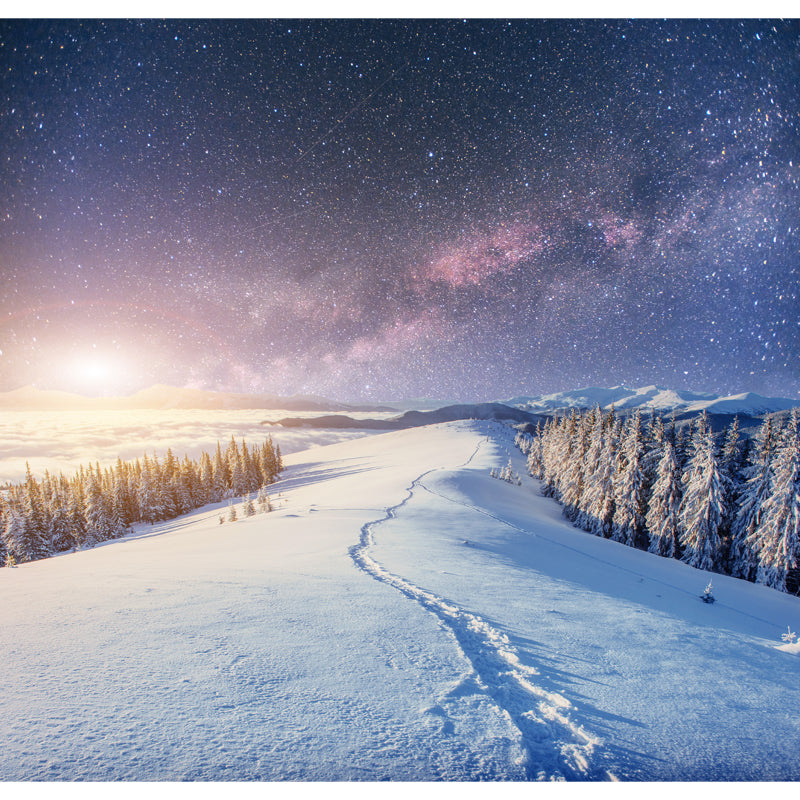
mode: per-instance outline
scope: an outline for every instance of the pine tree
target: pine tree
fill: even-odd
[[[592,498],[593,488],[600,466],[604,443],[604,421],[600,407],[596,406],[593,413],[591,425],[587,435],[588,437],[583,466],[583,486],[574,523],[578,527],[588,530],[590,526],[587,514],[587,510]]]
[[[100,476],[90,469],[86,491],[86,502],[84,515],[86,522],[86,536],[83,544],[90,547],[114,537],[116,532],[114,526],[108,499],[102,490]]]
[[[78,548],[82,546],[86,536],[86,525],[84,513],[85,507],[85,494],[83,481],[80,476],[76,476],[70,483],[70,490],[67,499],[67,516],[69,523],[70,534],[73,540],[72,548]]]
[[[646,500],[644,493],[644,477],[642,466],[643,447],[640,414],[638,409],[630,419],[626,428],[622,452],[623,458],[622,465],[614,480],[614,496],[615,510],[612,520],[611,538],[632,547],[639,546],[645,526]]]
[[[784,433],[775,457],[774,485],[770,496],[763,504],[761,521],[756,532],[760,544],[758,569],[756,581],[780,590],[796,593],[798,589],[798,576],[791,574],[797,569],[800,552],[800,434],[796,408]]]
[[[741,437],[739,429],[739,420],[737,415],[727,430],[720,457],[720,468],[732,481],[736,480],[742,467],[742,446]]]
[[[653,411],[643,444],[643,453],[641,465],[642,469],[645,495],[649,497],[652,488],[657,478],[658,466],[664,454],[664,444],[667,439],[663,418],[655,415]]]
[[[262,485],[266,485],[273,482],[279,473],[276,454],[271,436],[269,435],[259,451],[259,460],[262,476]]]
[[[243,495],[246,491],[245,476],[243,468],[241,454],[234,438],[232,437],[226,453],[226,458],[231,476],[230,481],[230,497],[236,497]]]
[[[248,492],[243,499],[243,516],[248,517],[254,516],[256,512],[252,497]]]
[[[684,477],[685,489],[680,509],[681,543],[683,550],[682,560],[689,565],[700,569],[714,571],[721,567],[723,556],[723,542],[720,535],[720,529],[726,512],[725,497],[725,478],[720,471],[715,451],[713,433],[703,424],[696,429],[693,441],[694,454]]]
[[[213,502],[217,502],[218,498],[214,496],[213,469],[211,459],[208,453],[204,452],[201,454],[198,483],[198,495],[197,497],[198,507]]]
[[[664,454],[658,466],[645,522],[649,535],[649,551],[658,555],[671,558],[678,557],[680,530],[679,516],[681,497],[681,474],[674,447],[667,439],[663,444]]]
[[[5,543],[5,529],[7,521],[7,516],[8,512],[7,507],[7,503],[0,493],[0,567],[3,567],[7,565],[8,553]]]
[[[585,487],[585,460],[589,444],[589,434],[594,421],[594,410],[586,419],[581,415],[577,421],[573,435],[568,457],[564,470],[564,476],[561,484],[563,488],[562,499],[565,514],[569,520],[575,521],[579,514]]]
[[[71,527],[68,504],[61,490],[56,490],[51,497],[51,538],[52,548],[55,553],[64,552],[73,549],[77,544]]]
[[[263,482],[260,469],[258,468],[257,459],[251,452],[246,443],[243,439],[242,444],[242,466],[244,477],[244,484],[248,492],[256,491],[261,486]]]
[[[265,488],[263,487],[259,489],[257,500],[257,504],[259,512],[264,513],[271,512],[273,509],[270,498]]]
[[[532,442],[528,453],[527,464],[528,471],[531,476],[538,479],[541,478],[543,468],[542,453],[543,430],[540,422],[537,421],[536,432]]]
[[[140,511],[140,520],[152,524],[162,519],[162,508],[159,501],[157,479],[157,469],[145,454],[141,467],[141,475],[137,493],[137,500]]]
[[[594,535],[607,537],[611,534],[613,516],[615,511],[614,482],[619,457],[618,453],[621,429],[621,421],[615,418],[612,410],[604,421],[604,441],[595,473],[590,479],[585,491],[585,510],[581,518],[581,526]]]
[[[26,527],[26,520],[21,509],[12,504],[8,504],[4,519],[4,528],[2,532],[2,536],[8,559],[12,559],[15,564],[33,560],[28,557],[28,537]]]
[[[225,459],[222,454],[220,444],[218,441],[213,461],[213,489],[212,494],[213,498],[212,502],[218,502],[228,496],[230,484],[230,472]]]
[[[762,508],[772,491],[773,475],[773,462],[778,442],[778,438],[772,417],[767,417],[762,424],[757,435],[755,444],[750,448],[750,462],[743,472],[744,484],[740,486],[736,499],[737,505],[731,528],[731,542],[729,564],[729,571],[732,576],[751,581],[755,580],[758,565],[760,542],[756,532],[760,524]]]
[[[31,473],[29,466],[26,462],[26,478],[23,493],[23,508],[25,539],[24,551],[20,559],[16,553],[17,561],[31,561],[49,557],[52,553],[49,537],[48,523],[41,490]]]

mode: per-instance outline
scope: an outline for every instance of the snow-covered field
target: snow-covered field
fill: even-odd
[[[511,460],[522,475],[523,462],[502,425],[479,422],[456,422],[359,438],[292,454],[282,481],[273,488],[276,511],[220,525],[217,506],[160,525],[140,527],[127,538],[90,550],[0,570],[0,650],[3,654],[0,699],[0,777],[4,780],[624,780],[797,780],[800,776],[800,686],[797,654],[777,649],[785,628],[800,629],[800,599],[722,576],[713,576],[715,605],[698,599],[710,575],[574,530],[528,477],[519,488],[491,478],[488,471]]]

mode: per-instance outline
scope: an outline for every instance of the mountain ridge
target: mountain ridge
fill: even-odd
[[[92,397],[56,390],[43,390],[29,385],[0,394],[0,411],[121,410],[141,410],[200,409],[215,410],[278,409],[302,412],[335,413],[360,412],[405,412],[410,418],[422,413],[440,412],[446,409],[500,405],[533,415],[548,415],[573,409],[587,409],[599,405],[604,411],[613,407],[620,412],[636,410],[695,414],[704,410],[710,414],[756,416],[788,410],[800,405],[800,399],[764,396],[752,391],[723,396],[708,392],[670,389],[654,385],[634,389],[621,385],[609,387],[588,387],[542,395],[521,395],[502,400],[467,403],[445,403],[437,407],[433,400],[413,400],[384,403],[349,404],[311,395],[297,395],[287,396],[213,391],[156,384],[128,396],[106,397]],[[444,421],[445,417],[440,414],[435,421]]]
[[[497,402],[533,413],[551,413],[557,410],[589,408],[599,405],[604,410],[613,406],[619,410],[630,410],[638,408],[644,410],[687,412],[699,412],[705,410],[712,413],[754,416],[788,410],[800,404],[800,400],[777,397],[767,397],[754,392],[746,392],[724,396],[708,392],[700,392],[685,390],[674,390],[654,385],[633,389],[621,385],[612,387],[591,387],[555,393],[532,396],[519,396]]]

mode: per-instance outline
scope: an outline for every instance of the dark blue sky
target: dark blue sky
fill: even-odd
[[[70,390],[128,392],[156,382],[241,391],[318,393],[342,400],[424,395],[463,400],[618,383],[797,396],[800,385],[800,137],[800,22],[792,21],[188,21],[35,21],[0,22],[0,142],[0,391],[28,384]]]

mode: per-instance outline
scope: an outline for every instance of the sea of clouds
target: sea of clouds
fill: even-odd
[[[137,410],[133,411],[52,411],[40,412],[0,411],[0,484],[7,482],[15,483],[24,479],[28,462],[34,477],[41,480],[46,469],[53,475],[63,472],[66,477],[72,477],[81,465],[99,462],[101,467],[112,465],[119,458],[126,461],[155,453],[161,458],[170,447],[176,457],[197,459],[203,451],[213,453],[218,441],[224,446],[233,435],[239,442],[243,437],[249,444],[260,444],[270,434],[284,455],[366,435],[372,431],[301,428],[288,428],[261,424],[266,420],[278,420],[285,417],[315,417],[314,413],[274,410]],[[394,415],[363,414],[372,417]]]

